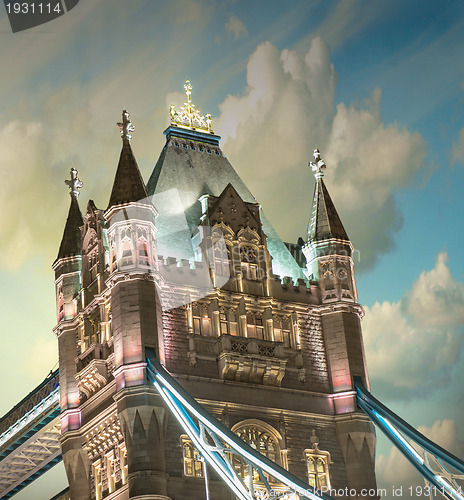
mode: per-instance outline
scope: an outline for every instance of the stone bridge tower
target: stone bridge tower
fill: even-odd
[[[316,184],[308,237],[302,248],[308,265],[297,261],[275,231],[258,204],[226,158],[213,131],[210,115],[202,116],[191,101],[191,84],[186,82],[187,101],[180,109],[170,106],[171,124],[165,131],[166,142],[147,184],[143,181],[130,144],[132,125],[125,110],[121,124],[122,149],[107,209],[101,210],[90,200],[82,217],[77,200],[81,184],[74,169],[69,182],[71,203],[60,249],[53,267],[55,272],[60,366],[62,449],[72,500],[133,499],[181,500],[206,498],[203,462],[192,442],[170,414],[153,387],[147,382],[145,349],[153,348],[166,368],[207,410],[259,451],[315,487],[350,488],[360,497],[362,488],[375,488],[374,461],[375,437],[372,425],[356,408],[353,375],[367,380],[360,325],[362,310],[357,302],[350,243],[322,179],[322,159],[315,155]],[[209,482],[211,498],[234,500],[232,495],[220,479],[212,473]],[[245,480],[249,472],[237,458],[235,467]],[[269,479],[278,492],[285,488]],[[262,485],[254,478],[258,495]]]

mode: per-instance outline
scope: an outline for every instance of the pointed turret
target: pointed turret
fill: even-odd
[[[129,132],[133,132],[135,128],[130,121],[128,112],[125,109],[122,114],[123,121],[117,124],[120,129],[123,142],[121,153],[116,173],[110,198],[108,208],[116,205],[144,200],[148,196],[146,188],[130,145],[131,136]]]
[[[83,224],[83,219],[78,202],[79,190],[84,184],[77,178],[77,171],[75,168],[71,168],[71,180],[66,180],[65,183],[69,186],[70,190],[71,201],[67,219],[56,261],[65,257],[80,255],[81,249],[81,237],[80,228]]]
[[[323,180],[323,170],[327,167],[321,157],[319,150],[315,149],[313,154],[315,162],[308,163],[315,173],[316,182],[310,220],[308,226],[307,240],[302,249],[307,261],[307,266],[310,279],[318,281],[323,302],[343,301],[356,302],[357,298],[353,272],[352,252],[353,248]]]
[[[309,162],[315,172],[316,182],[310,219],[307,234],[307,242],[325,240],[333,238],[350,241],[330,196],[323,180],[323,169],[327,168],[321,157],[319,150],[315,148],[314,153],[315,162]]]

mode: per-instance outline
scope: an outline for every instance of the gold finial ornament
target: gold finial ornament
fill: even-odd
[[[204,116],[200,115],[200,110],[197,110],[191,99],[192,90],[192,86],[189,80],[186,80],[184,87],[186,93],[187,99],[183,106],[181,106],[178,112],[173,104],[172,106],[171,104],[169,112],[171,117],[171,125],[174,126],[193,130],[197,130],[213,134],[211,115],[209,113]]]

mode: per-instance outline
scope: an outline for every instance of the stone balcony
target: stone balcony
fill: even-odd
[[[287,357],[282,343],[278,343],[259,339],[223,335],[219,338],[195,336],[190,338],[190,349],[189,354],[190,364],[194,366],[198,359],[217,361],[220,379],[273,386],[280,386],[285,373],[287,362]]]

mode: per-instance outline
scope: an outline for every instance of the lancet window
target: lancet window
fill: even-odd
[[[319,450],[318,445],[317,438],[313,430],[313,448],[304,450],[304,454],[307,467],[308,483],[315,488],[327,487],[330,488],[329,464],[330,464],[330,452]]]
[[[181,441],[183,456],[184,475],[190,477],[204,477],[203,462],[200,455],[199,451],[195,448],[193,444],[190,440],[186,435],[181,435]]]
[[[213,243],[214,263],[214,267],[216,275],[226,276],[230,276],[230,252],[228,246],[222,238],[217,241]]]
[[[121,266],[133,265],[132,241],[131,240],[131,232],[130,228],[123,228],[120,235],[122,248],[121,261]]]
[[[64,299],[61,287],[58,290],[57,300],[58,318],[58,322],[65,318],[64,305]]]
[[[253,280],[258,280],[258,249],[254,247],[246,245],[240,245],[240,251],[241,271],[244,279]]]
[[[138,261],[139,265],[144,266],[149,266],[148,240],[147,232],[145,228],[138,228],[137,231],[138,238],[137,241],[137,249]]]
[[[114,450],[110,450],[112,451],[105,456],[106,466],[106,470],[108,485],[108,489],[109,493],[115,492],[116,482],[116,462],[114,452]]]

